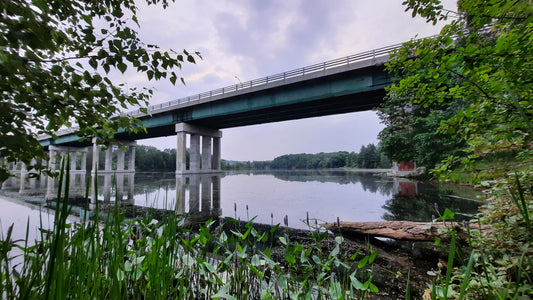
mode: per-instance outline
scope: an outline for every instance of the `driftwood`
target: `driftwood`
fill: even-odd
[[[436,236],[445,241],[451,239],[446,230],[439,230],[439,228],[447,227],[451,229],[454,225],[458,238],[465,241],[468,239],[468,233],[466,228],[456,223],[446,222],[446,224],[440,222],[436,223],[403,221],[383,221],[379,222],[353,222],[327,223],[323,226],[334,232],[339,231],[356,235],[368,235],[378,237],[392,238],[398,240],[423,241],[434,241]],[[482,231],[488,227],[481,227]],[[428,229],[428,223],[432,225]],[[478,230],[478,226],[473,226]]]

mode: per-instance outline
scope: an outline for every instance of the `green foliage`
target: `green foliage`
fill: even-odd
[[[277,157],[272,161],[271,166],[272,169],[308,169],[331,168],[337,168],[344,167],[346,163],[346,159],[348,152],[341,151],[339,152],[329,153],[307,154],[292,154],[284,155]]]
[[[527,299],[531,296],[533,283],[533,249],[530,217],[533,209],[531,167],[533,155],[531,140],[533,107],[532,97],[533,85],[533,56],[531,51],[533,39],[533,7],[530,1],[496,1],[466,0],[458,1],[458,12],[444,9],[439,0],[405,0],[406,9],[434,24],[445,19],[447,23],[436,38],[408,42],[393,57],[387,68],[399,76],[399,80],[389,88],[389,111],[384,111],[395,122],[406,126],[397,128],[400,135],[395,144],[401,147],[415,141],[408,136],[415,130],[416,121],[404,122],[400,117],[419,116],[426,118],[432,114],[446,112],[449,106],[452,110],[438,117],[438,126],[428,126],[423,133],[431,135],[446,135],[458,141],[464,140],[464,146],[457,145],[456,151],[449,152],[438,172],[445,178],[456,180],[469,176],[470,182],[479,183],[487,188],[487,200],[476,220],[469,225],[469,255],[459,258],[458,244],[452,243],[445,275],[435,272],[436,279],[423,298],[441,299],[448,298],[471,299]],[[482,231],[474,230],[477,225],[491,224]],[[428,114],[418,114],[422,109],[430,109]],[[395,112],[394,108],[404,109],[407,113]],[[387,138],[394,137],[389,131]],[[459,167],[461,172],[452,172]]]
[[[223,160],[221,165],[223,170],[252,170],[279,169],[283,170],[298,169],[315,169],[338,168],[390,168],[392,164],[391,160],[387,156],[380,153],[379,148],[372,144],[366,146],[362,146],[359,153],[353,152],[341,151],[329,153],[305,154],[289,154],[280,156],[271,161],[263,161],[243,162],[227,161]]]
[[[162,151],[152,146],[136,146],[135,170],[140,171],[165,171],[174,172],[176,168],[176,149],[166,149]]]
[[[342,250],[344,240],[340,235],[334,239],[332,250],[322,246],[329,233],[312,230],[311,236],[316,243],[304,246],[290,239],[289,235],[273,237],[280,224],[273,226],[269,233],[258,231],[253,225],[253,218],[244,224],[233,218],[227,218],[218,222],[209,219],[192,230],[184,226],[185,220],[173,213],[168,214],[162,221],[149,217],[127,221],[119,210],[118,204],[101,220],[102,213],[97,206],[92,218],[81,223],[67,224],[68,208],[66,201],[69,195],[59,196],[57,203],[58,207],[53,230],[32,245],[30,241],[14,241],[10,239],[12,228],[8,230],[6,238],[0,238],[0,294],[9,299],[16,298],[33,299],[40,298],[63,299],[231,299],[307,299],[311,298],[326,299],[366,298],[380,289],[372,283],[372,266],[378,255],[378,251],[370,251],[364,256],[359,249],[354,253]],[[23,263],[14,269],[12,251],[16,246],[23,251]],[[274,250],[266,245],[276,244],[279,239],[283,251],[280,255],[272,255]]]
[[[452,13],[455,18],[449,22],[435,38],[408,42],[393,57],[387,68],[400,76],[400,80],[390,87],[388,96],[394,99],[403,99],[400,106],[407,110],[414,106],[413,111],[423,108],[440,110],[449,106],[453,107],[452,114],[438,117],[439,125],[436,132],[430,126],[424,133],[448,135],[457,140],[465,140],[467,144],[465,148],[467,159],[478,160],[494,153],[515,150],[522,154],[517,156],[523,159],[531,159],[531,143],[532,127],[530,119],[533,114],[533,102],[531,102],[533,87],[532,76],[533,57],[531,50],[533,27],[533,8],[528,1],[498,1],[489,3],[479,0],[460,1],[457,14],[444,9],[438,0],[404,1],[413,12],[413,16],[419,15],[431,22],[447,19]],[[405,140],[395,141],[397,145],[407,144],[410,140],[408,136]],[[448,160],[449,166],[453,167],[453,161]],[[407,131],[415,129],[406,127]],[[456,155],[452,152],[447,155]]]
[[[146,45],[140,40],[135,28],[139,26],[136,3],[132,0],[93,1],[89,0],[46,1],[15,0],[11,1],[0,1],[0,76],[0,121],[0,156],[10,161],[21,161],[29,165],[33,157],[39,161],[46,158],[37,140],[37,136],[45,134],[55,138],[58,130],[78,126],[77,133],[82,138],[98,138],[99,142],[106,145],[120,127],[128,131],[143,130],[141,123],[127,116],[120,115],[120,109],[146,104],[153,92],[149,89],[128,88],[126,84],[113,82],[110,75],[118,72],[123,73],[130,70],[146,74],[148,80],[168,79],[174,84],[179,76],[175,72],[186,62],[195,62],[194,56],[185,50],[181,53],[170,50],[163,50],[155,45]],[[168,6],[168,0],[145,0],[150,5]],[[0,182],[7,178],[8,170],[0,164]]]
[[[386,127],[379,133],[380,145],[380,150],[394,161],[414,161],[430,170],[444,159],[452,155],[460,155],[466,145],[464,140],[460,138],[452,138],[450,134],[438,131],[442,121],[447,120],[451,117],[460,109],[465,106],[462,100],[452,100],[442,103],[437,103],[427,106],[411,103],[411,96],[399,95],[390,92],[385,101],[378,109],[378,115]]]

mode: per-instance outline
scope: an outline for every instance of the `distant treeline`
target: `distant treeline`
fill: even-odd
[[[366,146],[362,146],[359,152],[352,152],[342,151],[330,153],[306,154],[289,154],[280,156],[271,161],[232,161],[222,160],[221,164],[222,170],[257,170],[280,169],[314,169],[337,168],[347,167],[348,168],[391,168],[391,162],[388,158],[381,154],[378,148],[373,143]],[[160,150],[152,146],[136,145],[135,167],[136,171],[167,171],[171,172],[175,171],[176,165],[176,149],[170,149]],[[104,159],[105,155],[100,155],[100,169],[104,168]]]
[[[243,162],[222,160],[222,170],[244,170],[291,169],[314,169],[337,168],[390,168],[392,164],[390,160],[382,154],[374,144],[361,147],[359,153],[343,151],[329,153],[307,154],[289,154],[280,156],[271,161],[249,161]]]
[[[151,146],[137,145],[135,148],[135,170],[143,172],[150,171],[170,171],[174,172],[176,168],[176,149],[170,149],[160,150],[155,147]],[[101,152],[99,155],[99,170],[105,170],[105,153]],[[87,161],[86,165],[89,171],[92,164],[92,146],[87,155]],[[112,162],[112,168],[116,170],[117,164],[116,158]],[[129,169],[128,163],[130,159],[126,158],[124,162],[126,169]],[[81,157],[76,157],[80,162]],[[112,155],[116,157],[116,153]]]
[[[135,167],[136,171],[164,171],[175,172],[176,168],[176,149],[166,149],[162,151],[152,146],[136,145],[135,162]]]

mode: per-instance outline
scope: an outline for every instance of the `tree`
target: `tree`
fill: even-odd
[[[466,105],[464,100],[451,99],[442,103],[437,102],[426,106],[412,103],[409,96],[399,96],[395,94],[389,94],[384,102],[378,109],[378,114],[381,120],[386,126],[379,134],[381,152],[395,161],[413,161],[429,169],[432,168],[451,155],[461,155],[466,145],[465,140],[459,137],[452,137],[450,133],[438,131],[442,121],[448,120]]]
[[[478,224],[494,223],[494,230],[488,234],[472,235],[469,244],[472,254],[468,264],[463,260],[463,266],[448,270],[445,282],[434,284],[431,292],[444,291],[443,298],[447,298],[448,291],[458,290],[459,286],[453,283],[450,274],[460,281],[461,298],[469,299],[508,298],[528,297],[532,292],[531,260],[522,257],[532,257],[531,205],[533,148],[531,144],[533,107],[532,95],[533,91],[533,8],[531,1],[517,0],[484,1],[480,0],[459,0],[457,13],[444,9],[439,0],[405,0],[407,9],[433,23],[445,20],[449,22],[435,38],[406,43],[393,57],[388,67],[392,71],[402,75],[401,79],[390,87],[389,95],[408,98],[410,105],[431,109],[435,105],[446,105],[459,101],[465,104],[451,116],[440,121],[438,133],[446,133],[465,140],[465,156],[450,155],[444,167],[472,166],[481,161],[490,163],[489,159],[510,156],[513,162],[524,160],[521,164],[491,163],[487,173],[494,179],[482,182],[493,187],[486,192],[487,198],[475,219]],[[485,270],[498,269],[502,276],[493,275]],[[515,263],[495,263],[502,257]],[[523,270],[519,276],[513,276],[514,270]],[[450,259],[457,253],[450,247]],[[508,176],[512,171],[513,179]]]
[[[533,8],[530,1],[498,1],[466,0],[458,1],[458,13],[444,9],[439,0],[404,0],[407,9],[433,23],[445,20],[449,22],[435,38],[408,42],[393,56],[387,68],[392,72],[401,75],[401,79],[390,87],[388,92],[389,96],[407,99],[411,107],[432,109],[436,106],[450,107],[459,104],[457,111],[450,116],[443,115],[437,130],[437,134],[448,134],[453,138],[465,140],[466,160],[453,154],[448,159],[449,165],[457,161],[467,162],[500,152],[513,151],[518,153],[517,157],[531,159],[532,149],[531,141],[532,127],[530,119],[533,114],[532,94],[533,90],[533,61],[532,56]],[[397,144],[402,145],[411,141],[397,140]]]
[[[121,109],[146,104],[153,92],[149,89],[127,88],[125,84],[112,82],[109,75],[130,69],[145,73],[148,80],[169,79],[174,85],[179,77],[175,72],[185,62],[195,63],[194,55],[184,50],[180,53],[171,50],[165,51],[154,45],[146,45],[139,38],[135,28],[139,26],[135,0],[108,0],[104,1],[82,0],[12,0],[0,2],[0,82],[0,156],[6,162],[21,161],[29,165],[33,157],[38,160],[46,158],[36,137],[45,134],[56,138],[57,130],[78,127],[76,134],[85,139],[97,137],[100,143],[107,145],[119,128],[129,131],[143,130],[141,123],[133,118],[119,115]],[[168,0],[145,0],[150,5],[168,6]],[[5,165],[0,165],[0,182],[9,175]]]
[[[358,157],[358,166],[361,168],[377,168],[380,164],[380,159],[381,157],[379,152],[377,148],[374,144],[370,144],[366,146],[363,145],[360,150]]]

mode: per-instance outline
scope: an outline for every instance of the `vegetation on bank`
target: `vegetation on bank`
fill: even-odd
[[[314,169],[337,168],[390,168],[392,163],[373,143],[362,147],[359,152],[353,152],[341,151],[330,153],[306,154],[289,154],[280,156],[271,161],[234,161],[222,160],[221,165],[222,170],[255,170],[296,169]],[[152,146],[137,145],[136,150],[135,171],[161,171],[174,172],[176,167],[176,149],[168,149],[160,150]],[[104,166],[105,158],[102,154],[99,159],[99,163],[101,170]]]
[[[359,152],[353,152],[341,151],[330,153],[306,154],[289,154],[280,156],[271,161],[252,161],[242,162],[222,161],[222,170],[270,170],[281,169],[285,170],[296,169],[315,169],[338,168],[390,168],[393,162],[380,152],[378,147],[373,144],[369,144],[365,146],[362,146]]]
[[[387,69],[396,76],[388,91],[387,100],[378,113],[387,127],[380,134],[382,150],[394,160],[413,160],[433,167],[432,174],[442,180],[475,183],[485,188],[486,204],[481,207],[481,213],[467,225],[473,227],[477,224],[489,224],[491,229],[471,236],[467,246],[451,241],[448,260],[440,264],[438,271],[430,271],[434,278],[423,299],[529,299],[533,292],[533,236],[531,218],[533,211],[533,154],[531,117],[533,113],[532,93],[533,89],[533,56],[531,51],[533,38],[533,7],[530,1],[496,1],[468,0],[458,1],[457,11],[444,7],[440,0],[407,0],[403,3],[412,14],[433,23],[446,22],[440,34],[430,39],[416,40],[407,43],[393,55]],[[435,217],[436,221],[449,222],[451,215]]]
[[[0,294],[3,299],[231,299],[338,299],[353,298],[364,299],[380,290],[372,282],[372,266],[378,253],[363,249],[354,250],[352,254],[343,249],[344,238],[337,236],[332,250],[326,250],[321,243],[329,234],[320,230],[315,221],[307,220],[313,243],[305,246],[292,239],[288,233],[289,222],[286,216],[279,236],[279,224],[264,232],[255,230],[252,218],[244,226],[236,219],[209,220],[190,229],[185,226],[187,216],[179,216],[171,211],[160,221],[149,217],[126,221],[118,202],[111,211],[100,211],[98,204],[89,219],[82,216],[81,222],[67,223],[69,213],[68,194],[68,172],[64,178],[67,193],[57,197],[54,225],[50,231],[41,230],[40,238],[35,241],[11,239],[12,226],[5,236],[0,237]],[[15,247],[23,251],[21,257],[12,256]]]

